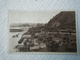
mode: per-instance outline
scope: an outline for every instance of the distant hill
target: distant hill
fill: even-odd
[[[37,25],[33,23],[14,23],[9,26],[11,27],[35,27]]]
[[[61,12],[52,18],[45,26],[45,30],[47,30],[54,29],[52,30],[61,29],[66,29],[70,28],[75,30],[75,12],[73,11],[63,11]]]

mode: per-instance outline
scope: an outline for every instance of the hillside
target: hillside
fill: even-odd
[[[63,11],[61,12],[55,16],[46,24],[45,29],[56,29],[54,30],[59,29],[66,29],[70,28],[75,30],[75,12],[73,11]]]

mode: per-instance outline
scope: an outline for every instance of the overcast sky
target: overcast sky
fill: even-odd
[[[31,12],[21,11],[9,11],[9,22],[10,24],[15,23],[47,23],[52,17],[53,19],[53,15],[54,16],[60,12],[61,11],[54,11],[48,12],[50,11],[46,12],[45,11],[43,12],[44,11],[40,12],[42,11],[38,12],[40,11],[35,12]]]

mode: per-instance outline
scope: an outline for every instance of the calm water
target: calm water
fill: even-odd
[[[10,36],[8,37],[10,37],[9,42],[9,52],[14,52],[14,49],[17,44],[18,46],[18,42],[22,36],[22,34],[28,31],[27,29],[26,31],[20,32],[10,32]],[[18,37],[12,37],[16,35],[19,34]]]

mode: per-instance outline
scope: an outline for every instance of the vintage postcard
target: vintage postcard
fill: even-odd
[[[36,53],[40,52],[47,53],[47,52],[54,53],[77,53],[77,44],[76,23],[77,19],[76,18],[76,12],[74,11],[35,11],[31,12],[23,11],[9,11],[9,44],[8,48],[9,52],[36,52]]]

